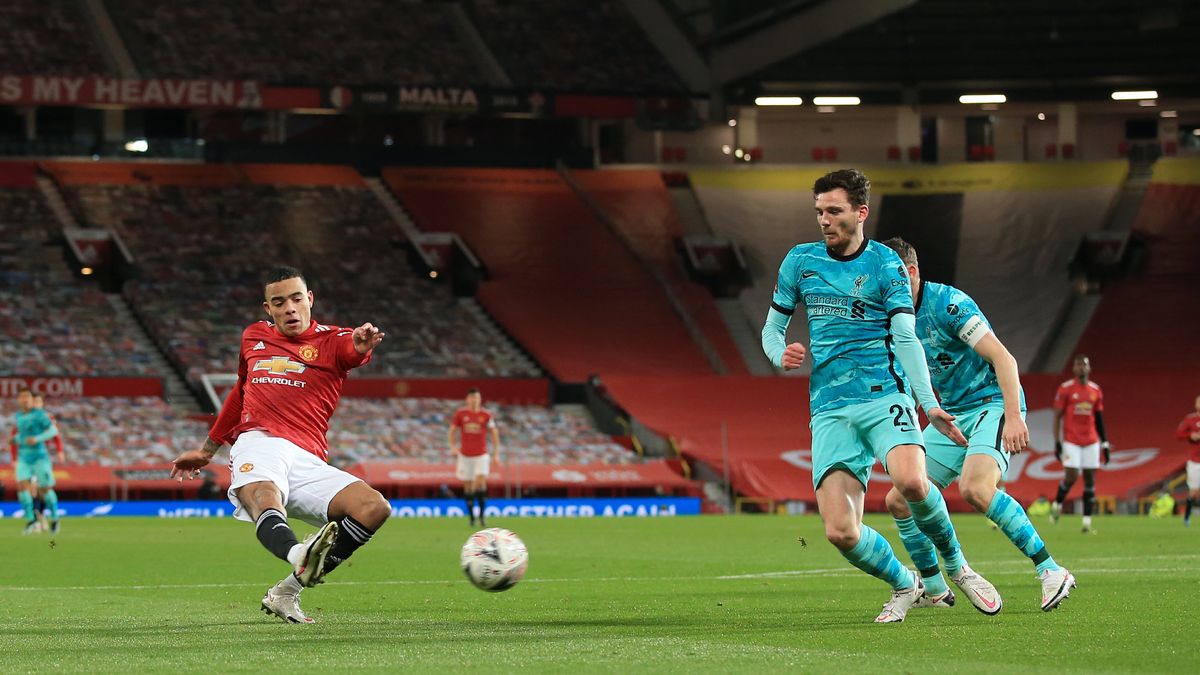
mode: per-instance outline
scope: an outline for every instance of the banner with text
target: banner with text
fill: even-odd
[[[600,517],[669,517],[700,514],[700,499],[696,497],[656,497],[652,498],[611,498],[490,500],[485,511],[486,517],[550,517],[573,518]],[[221,518],[233,516],[233,507],[229,502],[215,501],[69,501],[59,503],[60,515],[64,517],[81,517],[134,516],[168,518]],[[390,500],[393,517],[421,518],[442,517],[466,518],[464,504],[458,500]],[[0,518],[24,519],[25,514],[19,502],[0,502]]]
[[[135,377],[78,377],[56,376],[0,376],[0,397],[11,397],[16,395],[20,388],[28,387],[36,393],[51,397],[131,397],[154,396],[161,397],[163,393],[163,382],[157,378]]]
[[[0,105],[33,105],[78,106],[111,105],[134,107],[275,109],[316,108],[321,106],[321,90],[314,87],[268,87],[253,81],[153,79],[144,80],[89,76],[25,76],[0,74]]]

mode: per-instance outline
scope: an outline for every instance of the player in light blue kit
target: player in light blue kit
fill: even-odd
[[[37,526],[36,513],[33,502],[34,485],[44,491],[44,498],[52,513],[50,526],[52,534],[59,533],[59,522],[57,518],[57,496],[53,489],[55,482],[49,453],[45,442],[58,435],[58,428],[43,409],[34,407],[34,395],[28,388],[21,388],[17,398],[19,409],[15,417],[18,452],[15,471],[19,490],[18,497],[28,521],[24,529],[25,535],[34,532]]]
[[[969,443],[965,449],[931,427],[925,429],[927,471],[931,480],[943,489],[957,478],[961,494],[976,510],[991,519],[1034,564],[1042,586],[1042,611],[1054,610],[1076,584],[1073,575],[1054,561],[1021,505],[999,487],[1009,466],[1009,454],[1021,453],[1028,444],[1029,434],[1024,420],[1026,409],[1016,361],[1000,341],[973,299],[953,286],[921,281],[916,250],[900,237],[883,242],[903,259],[915,299],[917,333],[929,363],[932,380],[948,413],[955,415]],[[915,606],[944,607],[954,605],[954,596],[940,573],[933,543],[917,528],[905,498],[894,488],[887,496],[887,504],[900,529],[901,538],[923,578],[926,596]]]
[[[955,581],[973,597],[983,597],[998,610],[1001,601],[993,586],[966,565],[941,494],[927,479],[922,436],[909,386],[936,429],[965,446],[966,442],[950,414],[941,409],[933,393],[923,351],[916,336],[911,290],[904,265],[893,250],[865,238],[862,230],[869,213],[869,180],[858,170],[844,169],[819,178],[813,187],[816,215],[824,241],[797,245],[787,255],[780,268],[777,288],[762,332],[763,350],[775,366],[790,370],[800,366],[807,354],[800,343],[786,344],[786,329],[797,304],[804,303],[809,327],[813,365],[810,384],[813,480],[827,538],[853,566],[890,584],[894,593],[874,621],[882,623],[903,621],[909,608],[924,595],[921,577],[900,564],[887,540],[861,521],[869,472],[877,459],[882,462],[894,484],[907,501],[918,527],[935,543]]]

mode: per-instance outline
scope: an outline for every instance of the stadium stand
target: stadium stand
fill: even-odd
[[[204,437],[212,423],[207,420],[182,416],[157,397],[80,397],[48,399],[47,408],[59,425],[70,464],[94,464],[116,466],[169,462],[182,452],[195,447]],[[331,460],[340,465],[373,462],[443,463],[454,461],[446,444],[449,419],[462,404],[461,400],[414,398],[369,399],[345,397],[332,419],[329,434]],[[531,405],[488,405],[500,426],[503,463],[566,465],[623,464],[638,461],[636,454],[594,430],[586,415],[568,409]],[[6,429],[16,410],[15,398],[0,399],[0,416]]]
[[[674,375],[712,372],[706,358],[649,274],[553,170],[443,169],[386,169],[382,175],[424,231],[452,231],[463,238],[489,269],[490,278],[479,287],[478,298],[494,317],[545,366],[562,380],[581,381],[595,373],[632,374],[653,372]]]
[[[329,436],[331,453],[339,464],[352,464],[357,462],[394,461],[441,463],[454,461],[447,445],[447,429],[454,412],[463,405],[461,400],[414,398],[373,399],[344,398],[333,420]],[[600,463],[620,464],[636,461],[636,455],[610,438],[595,431],[586,416],[569,410],[539,406],[488,404],[487,409],[493,413],[500,431],[503,463],[570,465]]]
[[[1197,313],[1196,289],[1200,279],[1200,175],[1200,159],[1160,159],[1157,164],[1134,225],[1133,240],[1144,247],[1144,267],[1128,278],[1115,281],[1104,287],[1101,301],[1078,345],[1078,351],[1089,355],[1098,373],[1114,367],[1137,369],[1200,368],[1200,353],[1196,348],[1196,336],[1200,334],[1200,317]]]
[[[649,262],[657,267],[718,354],[728,374],[746,374],[746,366],[709,292],[702,286],[689,279],[683,267],[679,252],[683,230],[673,203],[663,183],[661,172],[644,170],[612,171],[572,171],[573,176],[595,200],[624,235]]]
[[[120,321],[103,293],[92,283],[76,280],[64,260],[62,247],[51,244],[50,237],[58,225],[34,183],[33,164],[6,164],[0,175],[0,337],[0,372],[29,375],[60,375],[86,373],[101,375],[159,375],[148,354],[137,348],[136,327]]]
[[[619,0],[475,0],[470,4],[476,25],[484,40],[518,86],[541,87],[560,91],[646,93],[677,93],[685,89],[663,57],[645,36]]]
[[[208,431],[209,423],[182,416],[158,397],[81,397],[77,398],[48,398],[45,409],[54,417],[62,435],[68,464],[98,464],[104,466],[121,466],[144,463],[168,462],[185,450],[194,449]],[[15,399],[0,399],[0,416],[7,429],[17,409]]]
[[[332,84],[352,85],[478,83],[483,78],[454,27],[445,4],[366,0],[347,4],[330,0],[274,0],[270,2],[228,3],[193,0],[165,3],[154,0],[108,0],[106,4],[142,74],[169,78],[253,80],[273,84]]]
[[[522,376],[531,374],[517,352],[495,330],[459,306],[446,288],[421,280],[406,263],[401,234],[356,173],[346,167],[77,164],[49,164],[82,220],[118,232],[132,251],[140,271],[139,278],[126,285],[126,295],[162,346],[195,382],[203,372],[233,372],[238,336],[248,323],[262,318],[256,284],[265,264],[288,259],[306,271],[318,299],[313,314],[319,321],[342,325],[370,320],[388,329],[389,338],[364,376]]]
[[[111,74],[80,8],[77,3],[42,2],[38,0],[8,0],[0,5],[0,60],[5,75],[55,75],[70,76]]]
[[[924,279],[956,284],[975,298],[1022,367],[1029,365],[1048,339],[1071,292],[1067,268],[1086,232],[1101,229],[1128,167],[1120,162],[1065,164],[991,164],[863,168],[873,182],[871,212],[865,229],[869,237],[903,236],[918,248]],[[811,213],[812,203],[807,187],[829,169],[817,167],[793,170],[763,170],[750,173],[727,170],[692,171],[690,177],[715,232],[742,244],[755,282],[740,298],[748,319],[760,326],[770,302],[780,260],[798,242],[816,240],[819,231]],[[799,341],[807,341],[807,327],[803,321],[793,321],[791,332]]]

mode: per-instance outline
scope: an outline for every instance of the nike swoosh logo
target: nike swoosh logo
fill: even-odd
[[[976,591],[976,595],[985,606],[989,609],[995,609],[996,605],[996,602],[990,601],[979,593]]]
[[[809,272],[804,272],[801,274],[801,278],[804,279],[810,278],[817,275],[817,272],[813,272],[811,271]]]

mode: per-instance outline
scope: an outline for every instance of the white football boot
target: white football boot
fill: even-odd
[[[301,589],[297,589],[285,579],[269,589],[262,599],[262,612],[276,616],[289,623],[306,624],[316,623],[313,619],[307,616],[300,607],[299,600]]]
[[[980,575],[973,570],[965,563],[960,569],[958,574],[950,576],[954,582],[964,593],[973,606],[981,612],[987,615],[996,615],[1002,610],[1002,599],[996,588]]]
[[[945,592],[934,596],[926,590],[913,606],[914,609],[923,608],[950,608],[954,606],[956,598],[952,590],[948,588]]]
[[[899,590],[893,590],[891,599],[884,605],[880,613],[875,619],[875,623],[886,623],[901,622],[905,619],[907,612],[924,594],[924,586],[919,574],[911,572],[915,584],[910,588]]]
[[[1062,601],[1068,597],[1071,589],[1076,587],[1076,581],[1073,575],[1066,569],[1061,567],[1056,570],[1046,570],[1038,575],[1042,588],[1042,599],[1041,608],[1045,613],[1056,609]]]
[[[304,541],[293,548],[293,552],[289,556],[289,561],[292,562],[296,578],[305,587],[312,587],[322,582],[326,558],[336,539],[338,532],[338,525],[336,521],[330,521],[321,528],[304,539]]]

